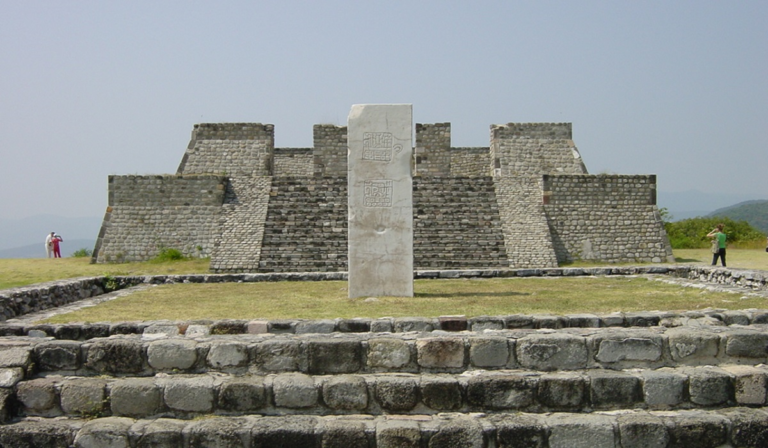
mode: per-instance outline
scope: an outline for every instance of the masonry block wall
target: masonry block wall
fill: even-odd
[[[491,126],[489,147],[452,148],[450,123],[417,124],[413,165],[414,179],[414,266],[418,269],[504,267],[552,267],[581,258],[606,262],[671,260],[671,250],[655,204],[655,176],[590,176],[573,141],[571,123],[513,123]],[[176,176],[110,176],[109,205],[93,257],[96,262],[145,260],[154,257],[161,246],[178,248],[189,256],[210,256],[213,272],[343,271],[347,269],[347,130],[344,126],[314,125],[312,148],[274,148],[274,125],[256,123],[196,124]]]
[[[213,248],[214,237],[218,232],[227,179],[222,176],[202,175],[166,176],[109,176],[109,203],[93,254],[94,261],[105,262],[144,261],[155,256],[161,248],[174,248],[189,256],[210,256]]]
[[[673,261],[671,249],[656,204],[656,176],[649,175],[543,175],[544,208],[552,236],[559,264],[579,260],[607,260],[621,262],[643,261],[648,262],[660,262]]]

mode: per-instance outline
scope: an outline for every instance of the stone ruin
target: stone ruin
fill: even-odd
[[[413,269],[552,268],[581,259],[606,263],[675,261],[656,203],[656,175],[589,174],[572,137],[571,123],[514,123],[490,126],[490,142],[488,147],[451,147],[451,123],[417,124],[412,159]],[[348,127],[320,124],[313,127],[313,148],[274,148],[274,125],[258,123],[195,124],[192,137],[175,175],[109,175],[108,206],[92,256],[95,263],[142,261],[155,257],[162,248],[176,248],[189,257],[210,257],[210,271],[217,273],[260,272],[339,272],[348,271]]]

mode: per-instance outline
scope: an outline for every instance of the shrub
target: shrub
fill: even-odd
[[[87,248],[82,248],[77,250],[70,256],[75,257],[90,257],[92,254],[92,250],[91,250]]]
[[[727,236],[728,244],[741,246],[750,245],[756,241],[765,242],[766,235],[755,229],[747,221],[735,221],[726,217],[699,217],[680,221],[663,223],[673,249],[681,249],[704,248],[708,247],[710,239],[706,235],[715,228],[718,223],[723,223],[725,227],[724,232]]]
[[[180,250],[173,248],[161,247],[159,253],[150,261],[159,262],[177,261],[187,259]]]

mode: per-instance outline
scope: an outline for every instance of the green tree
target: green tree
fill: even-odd
[[[758,241],[762,242],[767,238],[765,234],[754,228],[746,221],[738,221],[725,217],[699,217],[673,222],[665,222],[664,226],[673,249],[702,248],[708,247],[710,239],[705,236],[710,232],[720,223],[724,224],[729,244],[749,243]]]

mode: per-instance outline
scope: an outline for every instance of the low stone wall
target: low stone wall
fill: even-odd
[[[4,290],[0,290],[0,320],[4,321],[8,319],[34,312],[56,307],[84,299],[101,295],[105,293],[107,289],[106,285],[108,280],[104,277],[92,277],[43,283],[30,286]]]

